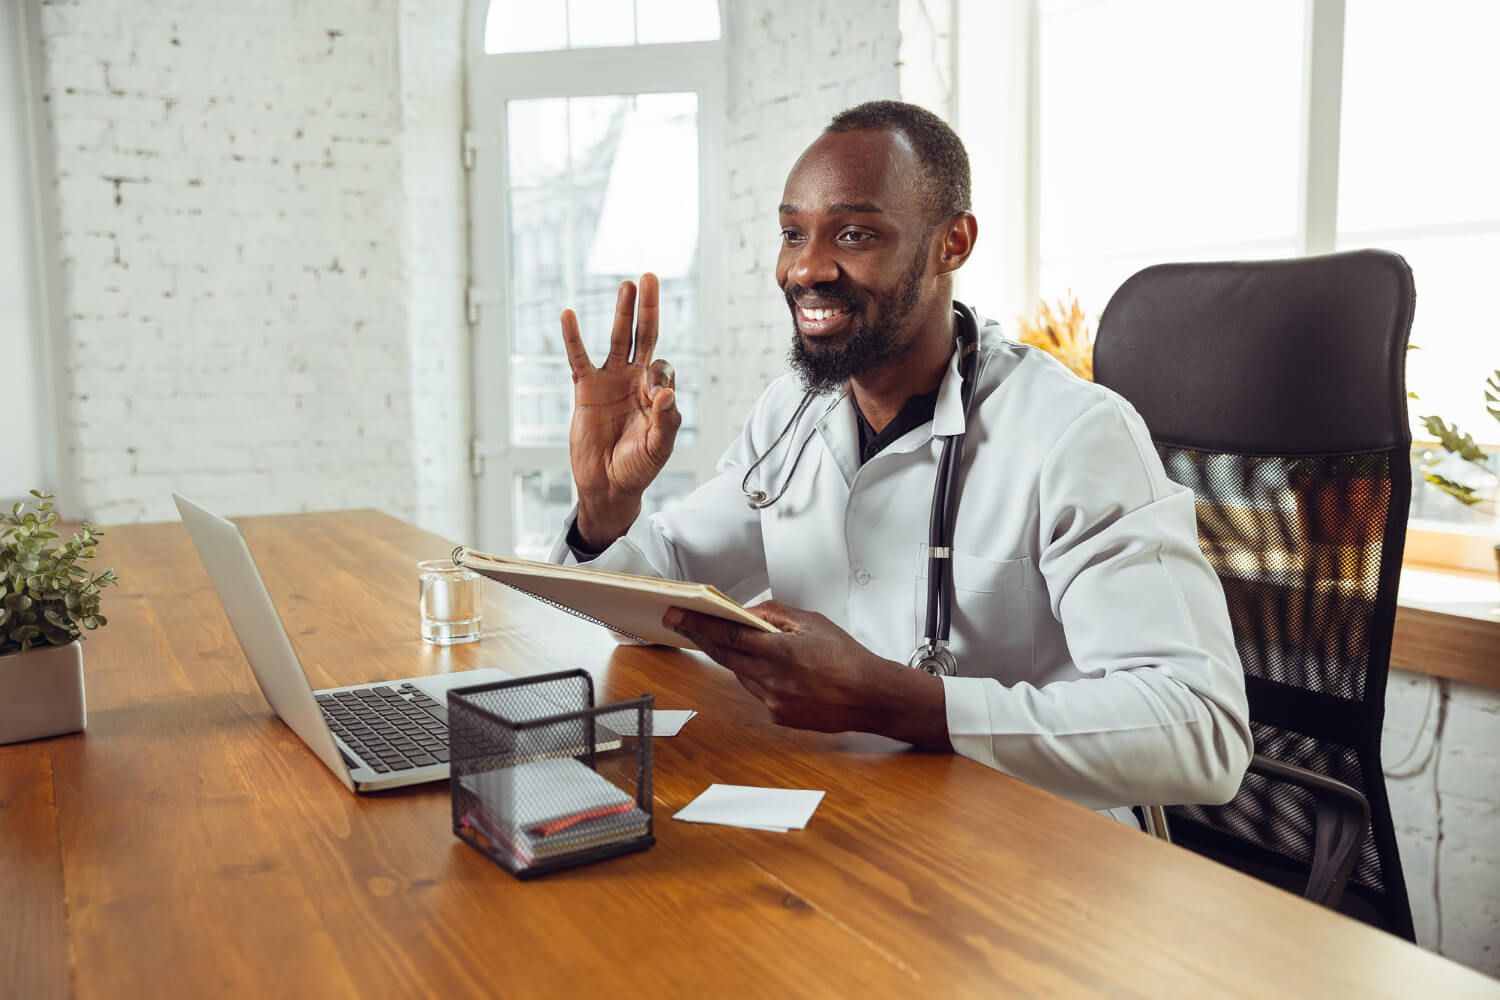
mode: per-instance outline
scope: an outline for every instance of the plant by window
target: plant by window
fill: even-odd
[[[94,575],[83,565],[94,558],[101,533],[86,521],[72,539],[59,545],[49,544],[61,536],[52,529],[58,520],[52,496],[32,489],[30,505],[18,501],[7,515],[0,516],[0,656],[42,645],[64,645],[83,638],[83,631],[103,626],[108,620],[100,613],[101,589],[118,583],[111,568]]]
[[[1080,377],[1089,381],[1093,381],[1092,344],[1092,330],[1077,296],[1070,293],[1069,298],[1057,300],[1056,308],[1045,300],[1041,301],[1031,316],[1019,318],[1016,341],[1037,347],[1054,357]]]
[[[1424,479],[1469,507],[1497,503],[1496,477],[1481,466],[1487,457],[1471,435],[1435,416],[1425,416],[1420,419],[1427,431],[1434,436],[1448,453],[1449,457],[1423,470]],[[1486,411],[1500,422],[1500,370],[1496,370],[1485,382]]]

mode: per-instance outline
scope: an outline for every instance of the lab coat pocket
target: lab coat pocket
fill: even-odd
[[[1029,670],[1033,654],[1031,610],[1031,560],[1025,557],[999,561],[955,551],[952,556],[954,592],[950,644],[960,663],[960,675],[992,675],[993,664],[1005,663],[1008,672]],[[919,547],[914,599],[915,643],[920,643],[925,629],[928,582],[928,547],[924,544]]]

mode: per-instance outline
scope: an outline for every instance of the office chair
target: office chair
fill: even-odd
[[[1246,680],[1256,755],[1238,794],[1225,806],[1180,805],[1165,809],[1171,840],[1414,941],[1414,931],[1381,767],[1380,746],[1391,640],[1411,487],[1404,364],[1415,290],[1409,265],[1394,253],[1369,250],[1289,260],[1159,265],[1137,272],[1113,295],[1100,320],[1094,354],[1095,380],[1117,391],[1141,413],[1171,478],[1195,490],[1201,546],[1222,581]]]

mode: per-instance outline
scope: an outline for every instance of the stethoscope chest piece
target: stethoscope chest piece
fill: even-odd
[[[909,668],[922,670],[936,676],[956,676],[956,659],[946,645],[928,642],[921,645],[913,652],[908,662]]]

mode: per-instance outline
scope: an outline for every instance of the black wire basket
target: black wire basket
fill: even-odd
[[[595,707],[591,675],[581,669],[452,689],[448,693],[452,815],[454,834],[521,880],[649,848],[655,842],[652,823],[652,696]]]

